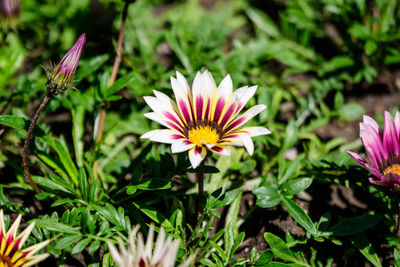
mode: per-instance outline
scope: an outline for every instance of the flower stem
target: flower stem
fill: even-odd
[[[203,210],[202,202],[204,193],[204,168],[206,160],[206,158],[204,158],[202,162],[200,164],[198,168],[198,201],[197,210],[198,218],[200,218]]]
[[[112,71],[108,85],[108,88],[114,84],[121,61],[122,49],[126,20],[128,7],[131,1],[126,1],[124,7],[122,14],[121,23],[119,32],[117,48]],[[108,103],[107,101],[103,107],[102,107],[100,112],[99,119],[97,134],[95,140],[96,145],[102,140],[106,116],[106,110]],[[99,162],[95,161],[93,165],[93,171],[95,179],[99,178],[98,177],[98,170]]]
[[[37,193],[40,193],[40,190],[37,185],[33,181],[30,173],[28,160],[29,150],[30,141],[33,133],[34,128],[37,122],[40,115],[51,98],[52,96],[51,94],[47,94],[43,100],[42,101],[33,118],[28,130],[26,138],[24,143],[22,156],[23,154],[23,166],[26,179],[32,187]]]

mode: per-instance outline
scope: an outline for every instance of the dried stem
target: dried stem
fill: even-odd
[[[119,68],[121,60],[122,50],[126,20],[128,7],[131,1],[126,1],[124,7],[122,14],[121,23],[118,39],[117,49],[112,71],[108,85],[108,88],[114,84]],[[101,108],[96,138],[95,139],[95,143],[98,144],[102,138],[103,134],[106,116],[106,110],[108,103],[106,102],[104,106]],[[98,177],[98,168],[99,162],[95,161],[93,168],[94,177],[97,179]]]
[[[26,138],[24,143],[22,156],[23,154],[23,166],[26,179],[32,187],[37,193],[40,193],[40,190],[37,185],[33,181],[30,173],[28,159],[30,142],[34,128],[37,122],[40,115],[51,98],[52,96],[51,94],[47,94],[43,100],[42,101],[33,118],[28,130]]]

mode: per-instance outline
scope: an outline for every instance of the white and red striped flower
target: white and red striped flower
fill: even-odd
[[[47,245],[50,241],[45,241],[26,248],[22,248],[25,242],[29,236],[34,226],[34,223],[32,223],[21,233],[17,236],[18,227],[21,221],[21,216],[20,214],[6,233],[4,219],[3,210],[0,210],[0,267],[26,267],[34,265],[39,262],[44,260],[48,256],[47,252],[46,254],[33,255],[38,251]]]
[[[233,85],[230,75],[227,75],[217,87],[212,75],[207,70],[202,73],[198,72],[193,82],[193,87],[189,86],[183,75],[177,72],[177,78],[171,77],[171,83],[176,102],[161,92],[154,90],[155,97],[151,96],[143,97],[153,111],[144,115],[168,128],[150,131],[140,137],[147,138],[153,141],[171,144],[171,149],[173,153],[189,151],[189,158],[193,168],[197,167],[206,156],[207,150],[228,156],[230,152],[228,145],[235,145],[244,146],[251,155],[253,153],[254,147],[251,137],[269,134],[269,130],[263,127],[244,127],[245,123],[267,107],[261,104],[254,106],[243,113],[239,114],[250,98],[255,94],[257,86],[247,87],[242,87],[233,92]]]
[[[170,236],[167,237],[163,227],[161,227],[155,243],[153,245],[154,237],[154,226],[151,224],[145,244],[142,233],[138,232],[140,225],[138,225],[129,233],[128,246],[126,247],[121,239],[118,239],[119,247],[119,251],[113,243],[107,242],[111,255],[117,267],[175,267],[176,259],[180,244],[180,240],[174,239]],[[187,258],[187,260],[180,264],[179,267],[187,267],[192,262],[194,257],[192,256]]]
[[[400,112],[396,112],[394,120],[389,112],[385,111],[384,120],[384,126],[383,131],[375,120],[368,116],[364,115],[362,124],[360,122],[360,138],[364,146],[369,162],[354,152],[348,151],[347,152],[352,158],[362,165],[378,179],[369,178],[369,181],[374,184],[379,185],[393,187],[400,190],[400,146],[399,142],[400,136]]]

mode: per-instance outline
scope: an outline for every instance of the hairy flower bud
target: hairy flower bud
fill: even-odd
[[[70,87],[73,80],[74,75],[78,65],[82,50],[86,40],[86,36],[84,32],[75,43],[73,46],[61,60],[58,64],[53,67],[51,71],[48,75],[47,88],[48,92],[54,95],[61,93]]]

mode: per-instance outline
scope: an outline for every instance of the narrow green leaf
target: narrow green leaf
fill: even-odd
[[[291,199],[284,197],[283,196],[282,201],[282,202],[285,208],[292,217],[303,227],[309,232],[313,235],[317,235],[317,230],[315,226],[310,218],[300,206],[298,206],[296,202]]]
[[[79,169],[78,182],[78,186],[82,197],[86,202],[88,199],[88,192],[87,194],[88,189],[88,185],[86,173],[84,166]]]
[[[72,255],[78,254],[80,253],[88,246],[92,239],[88,237],[81,240],[74,246],[71,252]]]
[[[76,80],[79,81],[92,73],[96,71],[108,60],[109,56],[108,54],[103,54],[105,55],[101,55],[85,60],[81,59],[79,64],[79,68],[77,69],[77,73],[75,77]]]
[[[47,219],[37,219],[39,220],[35,220],[36,225],[49,231],[53,231],[63,233],[74,235],[78,235],[80,234],[79,230],[76,229],[68,225],[55,221]]]
[[[350,240],[369,261],[376,267],[380,267],[382,266],[379,260],[379,258],[371,244],[367,238],[363,234],[359,234],[354,236],[350,236]]]
[[[83,105],[76,107],[76,109],[71,109],[73,126],[72,133],[76,160],[78,167],[82,167],[83,165],[83,150],[84,146],[83,141],[84,125],[84,121],[85,109]]]
[[[291,196],[297,194],[302,191],[308,188],[312,183],[312,179],[310,178],[299,178],[297,179],[293,179],[288,181],[281,186],[280,190],[284,192],[282,193],[285,195]]]
[[[71,178],[75,185],[78,185],[78,172],[75,165],[70,156],[68,151],[59,140],[55,139],[53,139],[53,148],[57,153],[60,158],[60,159],[70,178]]]
[[[159,224],[166,228],[170,228],[173,227],[170,221],[166,219],[166,217],[160,212],[153,207],[143,204],[144,203],[133,202],[133,205],[138,209],[145,214],[154,221]]]
[[[264,187],[260,187],[255,190],[254,191],[255,196],[256,194],[257,200],[256,204],[260,207],[265,208],[269,208],[273,207],[277,205],[281,202],[281,198],[279,193],[277,189],[271,186],[262,186]]]
[[[270,17],[265,13],[260,10],[253,8],[247,8],[245,11],[247,15],[254,24],[263,32],[270,36],[275,38],[279,37],[280,33],[279,29],[278,28]]]
[[[31,122],[31,120],[26,119],[19,116],[13,115],[4,115],[0,116],[0,124],[3,125],[8,126],[12,128],[20,130],[26,133],[28,129]],[[36,126],[33,133],[33,136],[38,137],[42,137],[46,134],[45,133],[40,127]]]
[[[331,232],[333,237],[334,236],[345,236],[354,235],[362,232],[374,226],[381,220],[381,216],[379,215],[372,215],[366,214],[368,215],[363,215],[349,218],[341,220],[341,221],[329,228],[326,232]]]
[[[114,82],[114,84],[107,89],[106,92],[106,98],[110,97],[113,95],[128,84],[135,80],[136,79],[136,75],[133,71],[132,73],[125,75]]]
[[[67,236],[61,239],[56,242],[55,248],[61,250],[61,249],[65,249],[72,245],[74,243],[82,237],[81,235],[69,235],[71,236]]]
[[[296,262],[298,260],[297,259],[293,253],[282,239],[278,237],[271,233],[266,232],[268,233],[264,233],[264,237],[267,242],[269,245],[274,255],[280,259],[292,262]]]

